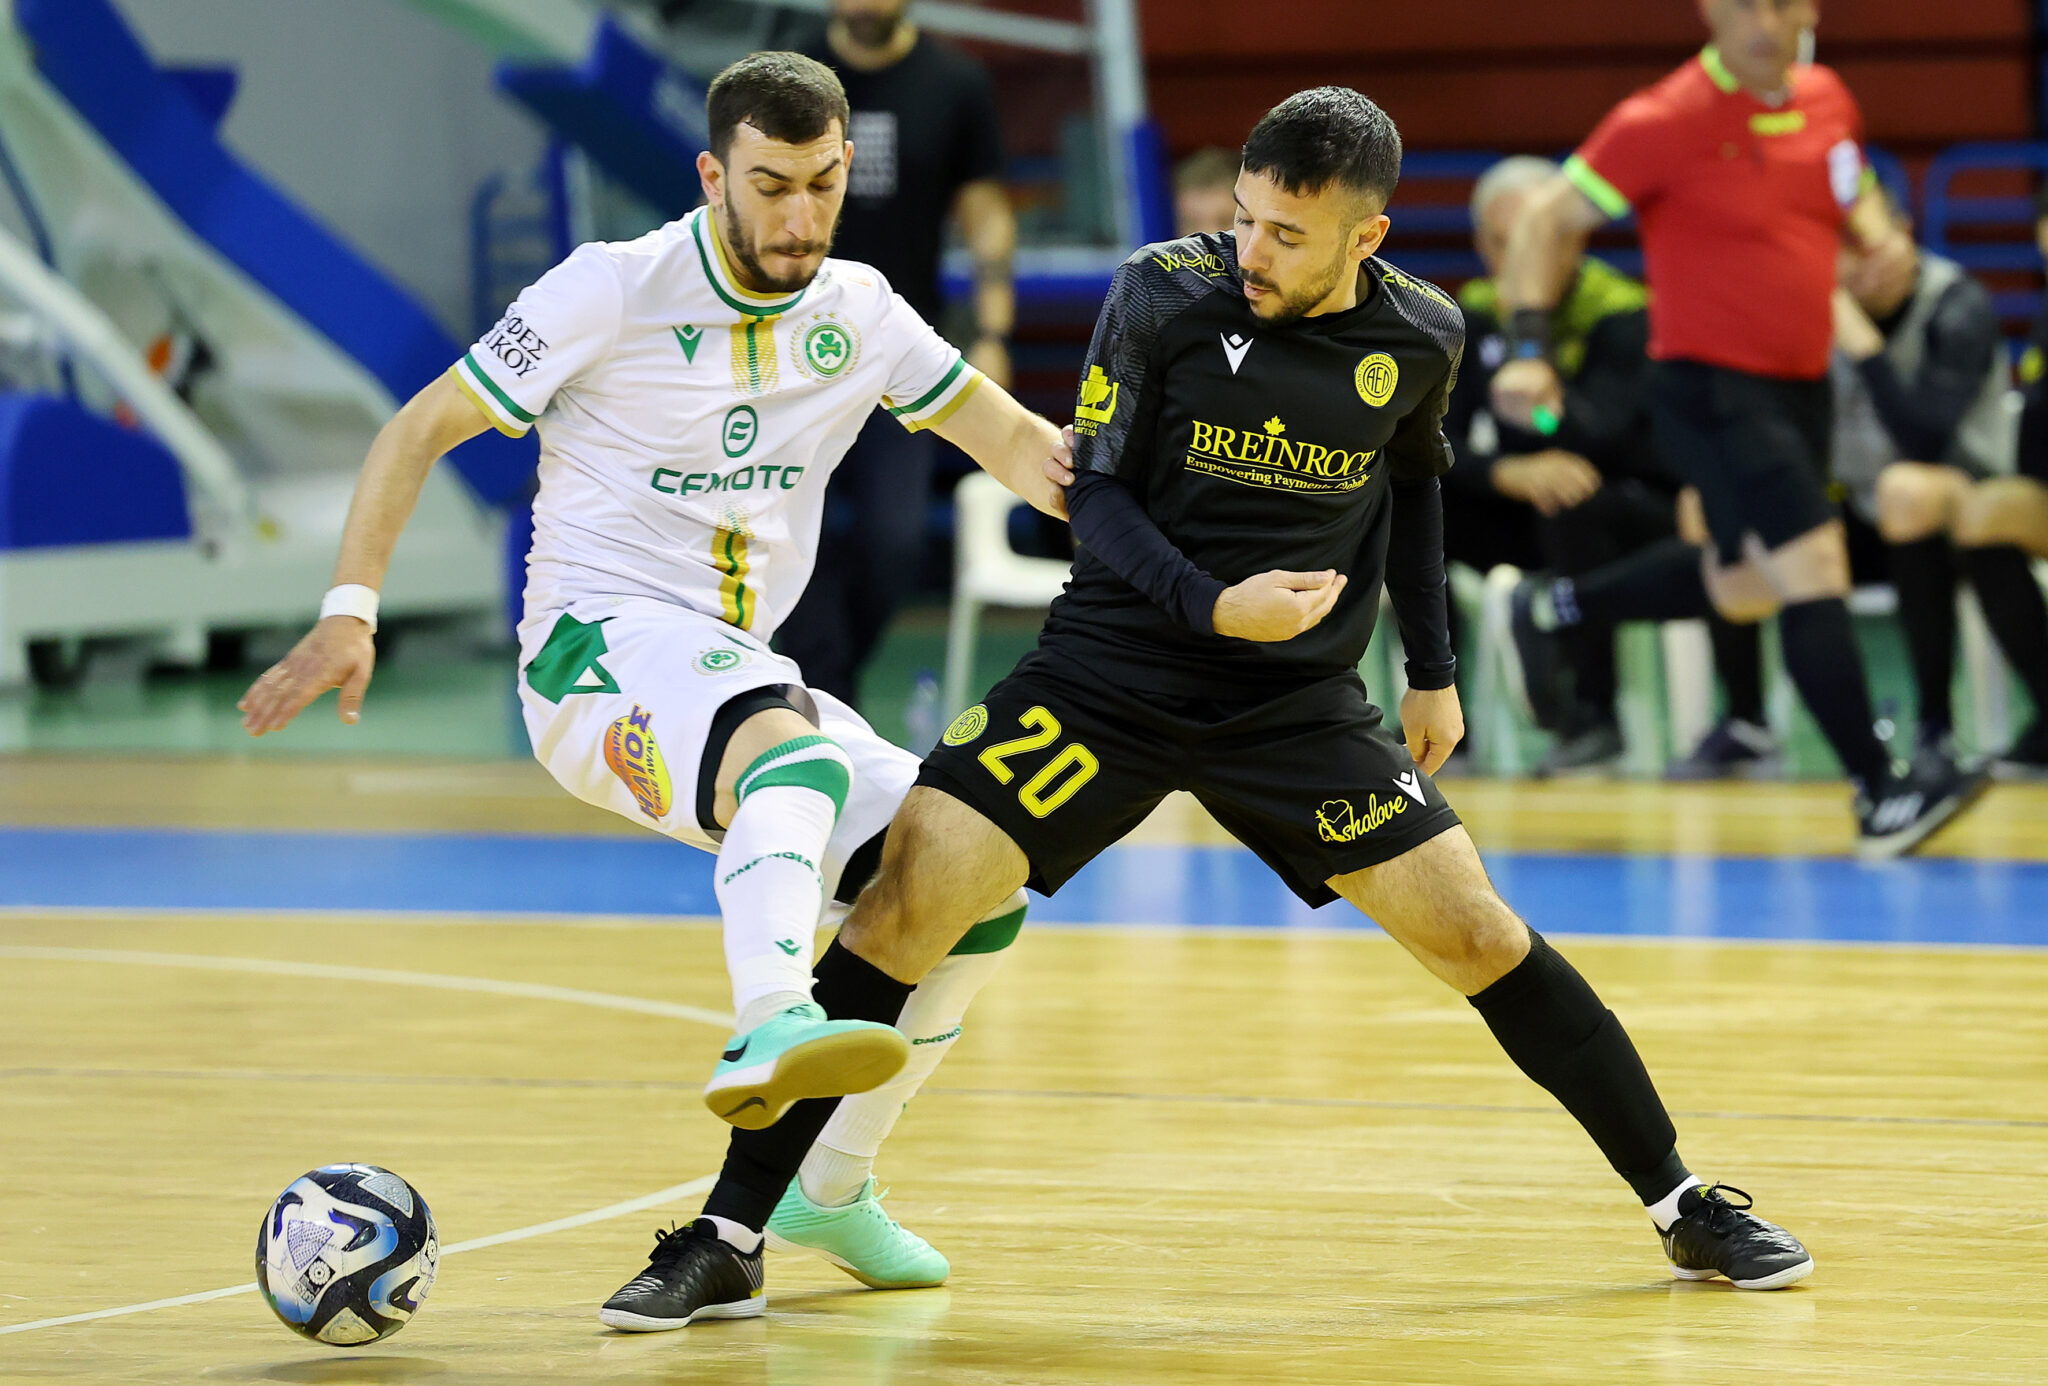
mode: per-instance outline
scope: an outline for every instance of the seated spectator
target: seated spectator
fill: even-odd
[[[1176,236],[1182,237],[1203,232],[1225,232],[1233,227],[1236,207],[1234,189],[1241,162],[1237,154],[1219,147],[1205,147],[1181,160],[1173,169],[1173,184]]]
[[[1459,293],[1466,319],[1467,349],[1445,426],[1457,459],[1445,482],[1446,556],[1486,571],[1500,564],[1546,568],[1567,579],[1649,551],[1667,565],[1675,547],[1697,569],[1698,556],[1675,539],[1677,482],[1654,458],[1644,397],[1647,330],[1644,287],[1575,247],[1577,275],[1553,317],[1553,341],[1565,391],[1542,433],[1499,424],[1488,404],[1490,379],[1507,357],[1493,278],[1527,194],[1557,172],[1548,160],[1515,156],[1492,167],[1476,183],[1471,200],[1476,249],[1489,275],[1469,281]],[[1616,677],[1612,620],[1588,618],[1550,638],[1522,642],[1521,678],[1533,716],[1558,739],[1537,767],[1538,775],[1596,768],[1617,761],[1624,749],[1615,709]],[[1748,637],[1750,667],[1756,664],[1753,635]]]
[[[1864,249],[1843,249],[1834,301],[1835,323],[1833,468],[1835,480],[1847,493],[1851,519],[1873,525],[1886,546],[1918,702],[1915,761],[1956,761],[1951,702],[1960,562],[1952,541],[1965,499],[1977,482],[2012,470],[2013,428],[2005,403],[2010,375],[1990,294],[1953,261],[1918,248],[1905,217],[1895,209],[1891,236]],[[1985,611],[2042,605],[2026,559],[2017,549],[2000,545],[1968,551],[1968,571]]]
[[[2048,300],[2044,300],[2029,346],[2021,358],[2019,375],[2023,401],[2016,445],[2017,474],[1978,482],[1962,498],[1951,531],[1976,589],[1985,617],[2006,657],[2026,685],[2034,704],[2033,721],[1992,768],[2004,777],[2031,778],[2048,774],[2048,609],[2036,585],[2016,583],[2008,575],[1987,585],[1986,567],[2011,573],[2014,555],[2048,559],[2048,370]],[[2044,187],[2036,203],[2036,237],[2044,258],[2048,258],[2048,187]]]

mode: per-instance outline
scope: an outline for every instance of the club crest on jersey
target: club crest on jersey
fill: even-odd
[[[652,820],[658,821],[665,817],[672,803],[672,786],[668,771],[651,728],[651,714],[636,704],[629,715],[617,719],[608,728],[604,745],[605,762],[626,786],[642,812]]]
[[[829,380],[844,374],[857,364],[860,351],[860,337],[853,326],[834,314],[821,314],[796,329],[792,349],[796,367],[801,374],[814,380]]]
[[[962,712],[947,729],[942,739],[946,746],[960,746],[976,740],[986,729],[988,717],[985,705],[977,704]]]
[[[1111,421],[1118,406],[1119,383],[1110,380],[1100,365],[1091,365],[1081,383],[1079,399],[1075,409],[1075,433],[1084,436],[1093,436],[1102,425]]]
[[[1366,807],[1360,812],[1349,800],[1335,799],[1325,801],[1315,814],[1320,839],[1332,843],[1348,843],[1368,834],[1407,811],[1410,801],[1398,797],[1382,802],[1377,795],[1368,795]]]
[[[720,675],[737,669],[749,661],[749,652],[738,648],[716,647],[702,652],[693,661],[693,667],[698,673],[708,675]]]
[[[1356,368],[1354,381],[1358,394],[1367,405],[1377,408],[1386,405],[1394,395],[1399,379],[1398,367],[1392,356],[1383,352],[1375,352],[1365,357]]]

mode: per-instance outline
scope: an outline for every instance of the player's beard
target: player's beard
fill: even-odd
[[[733,204],[728,199],[721,222],[727,249],[738,265],[761,292],[780,294],[794,293],[807,287],[818,271],[814,268],[793,276],[777,276],[768,272],[756,253],[751,236],[739,221]],[[790,246],[772,247],[787,254],[829,253],[832,245],[834,228],[828,228],[821,242],[808,243],[802,247]]]
[[[1264,325],[1285,326],[1298,320],[1334,292],[1352,265],[1348,257],[1340,252],[1325,275],[1293,294],[1281,293],[1277,307],[1263,312],[1256,307],[1252,310]],[[1279,287],[1263,279],[1251,277],[1240,270],[1240,278],[1259,287],[1277,292]]]

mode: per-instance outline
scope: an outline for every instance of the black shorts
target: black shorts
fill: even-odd
[[[1755,533],[1767,549],[1775,549],[1839,516],[1828,494],[1828,471],[1833,423],[1833,398],[1829,380],[1802,381],[1775,379],[1691,361],[1662,361],[1653,364],[1650,391],[1655,443],[1661,459],[1701,496],[1706,522],[1722,564],[1741,562],[1744,534]]]
[[[1222,703],[1132,692],[1032,657],[953,723],[921,769],[918,781],[975,807],[1014,840],[1030,861],[1030,886],[1049,896],[1099,853],[1132,831],[1172,789],[1191,792],[1222,826],[1275,870],[1292,891],[1313,907],[1337,898],[1325,881],[1401,855],[1459,822],[1440,792],[1387,727],[1355,674],[1327,678],[1263,702]]]

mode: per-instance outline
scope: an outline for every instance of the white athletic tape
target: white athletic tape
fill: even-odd
[[[533,1238],[616,1218],[658,1207],[710,1189],[716,1176],[706,1175],[644,1196],[563,1218],[441,1247],[440,1255],[447,1256]],[[135,1304],[0,1327],[0,1336],[136,1314],[252,1293],[258,1288],[253,1281],[245,1284]]]

